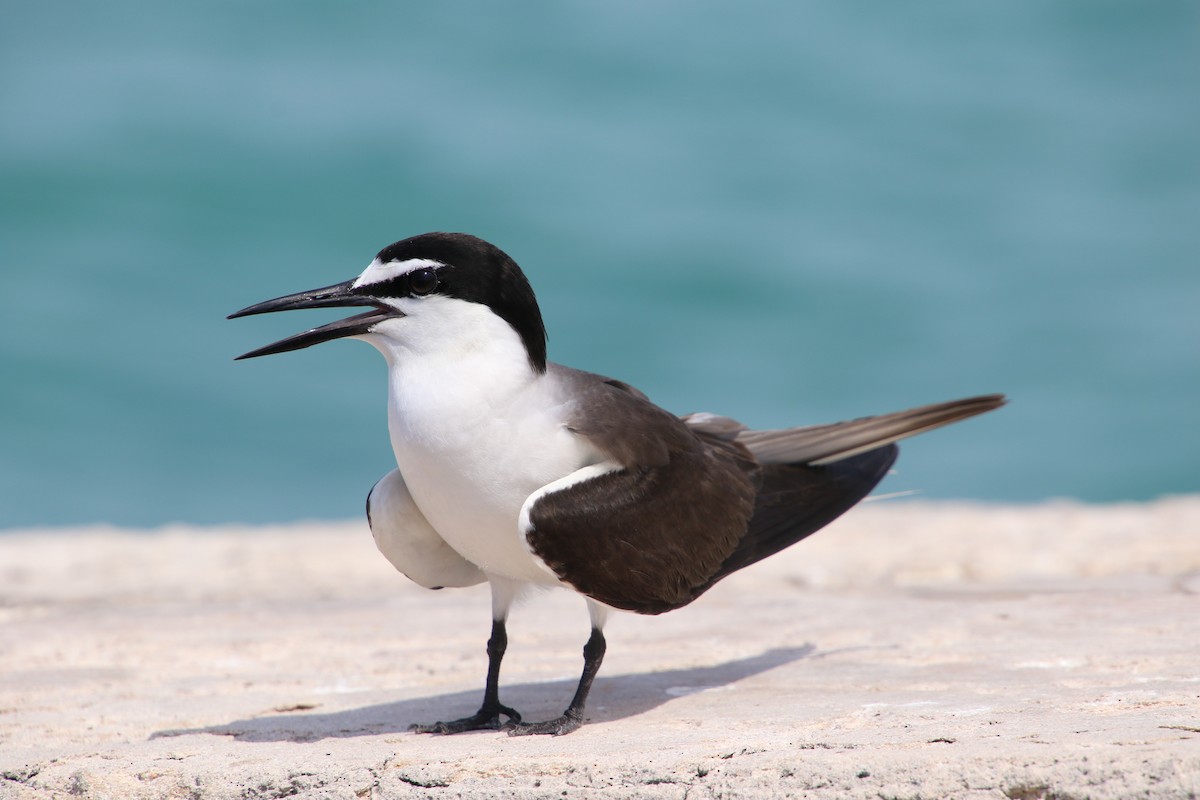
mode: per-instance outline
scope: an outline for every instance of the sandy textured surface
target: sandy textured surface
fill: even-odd
[[[588,725],[568,737],[510,738],[492,731],[437,738],[407,733],[408,724],[470,713],[479,703],[489,614],[485,589],[427,592],[407,583],[376,553],[364,523],[267,528],[171,529],[146,534],[100,529],[0,534],[0,797],[227,798],[336,797],[700,798],[731,797],[1192,798],[1200,796],[1200,497],[1142,505],[1090,507],[1062,503],[1023,507],[880,502],[863,506],[806,543],[729,579],[692,606],[659,618],[619,615],[609,624],[609,655],[593,692]],[[501,699],[533,718],[558,714],[573,690],[588,622],[581,602],[563,592],[536,597],[513,614]]]

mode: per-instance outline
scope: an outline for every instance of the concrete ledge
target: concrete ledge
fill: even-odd
[[[470,713],[479,705],[489,618],[486,589],[423,591],[392,571],[374,549],[364,523],[209,529],[19,531],[0,534],[0,794],[4,798],[386,798],[631,798],[806,797],[1115,798],[1200,796],[1200,496],[1136,505],[1099,506],[1053,503],[1025,507],[903,502],[868,503],[807,542],[729,579],[687,609],[652,619],[620,614],[609,623],[609,654],[593,693],[587,726],[568,737],[512,739],[492,732],[435,738],[407,733],[408,724]],[[501,698],[531,719],[558,715],[573,690],[589,625],[581,601],[550,592],[515,610]]]

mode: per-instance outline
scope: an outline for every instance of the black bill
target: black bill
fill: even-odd
[[[356,291],[353,286],[353,280],[342,283],[276,298],[252,305],[229,315],[230,319],[258,314],[300,309],[339,307],[356,307],[371,306],[374,310],[308,330],[238,356],[236,360],[246,359],[306,348],[330,340],[366,333],[375,325],[387,319],[403,316],[401,312],[383,304],[373,297]]]

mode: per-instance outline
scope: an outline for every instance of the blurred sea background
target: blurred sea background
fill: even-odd
[[[466,230],[499,244],[523,266],[541,298],[553,360],[629,380],[673,412],[718,411],[755,426],[815,424],[996,390],[1011,395],[1006,409],[911,441],[881,491],[1013,503],[1063,496],[1092,502],[1139,501],[1200,488],[1200,4],[987,0],[977,3],[800,2],[365,3],[64,3],[7,4],[0,24],[0,528],[108,523],[129,526],[357,518],[370,485],[393,465],[386,433],[384,363],[370,346],[352,341],[236,364],[233,356],[340,315],[336,310],[227,321],[224,315],[255,301],[354,277],[386,243],[429,230]]]

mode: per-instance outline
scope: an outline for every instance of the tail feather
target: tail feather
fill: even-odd
[[[993,394],[929,405],[893,413],[831,424],[778,430],[744,430],[737,433],[735,441],[747,447],[759,461],[765,464],[793,464],[800,463],[818,466],[830,464],[882,447],[908,437],[986,412],[1002,406],[1006,401],[1003,395]]]

